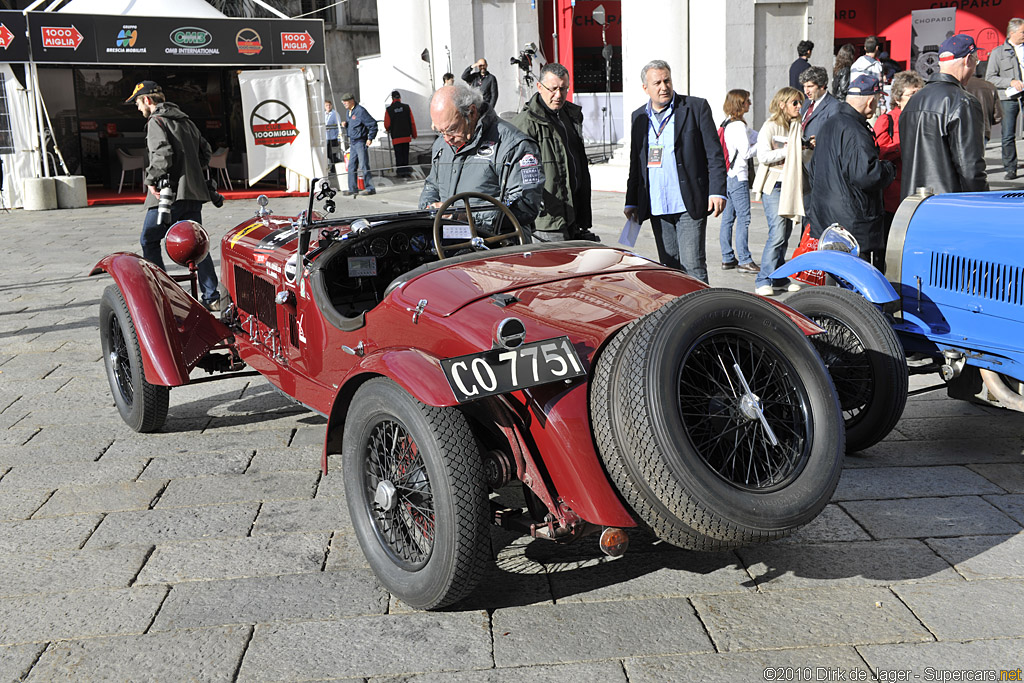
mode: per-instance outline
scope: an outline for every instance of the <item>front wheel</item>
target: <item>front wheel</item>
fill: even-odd
[[[901,417],[906,404],[909,382],[904,350],[892,327],[878,308],[855,292],[834,287],[816,287],[803,290],[785,299],[785,303],[809,318],[825,330],[823,334],[812,336],[810,340],[824,362],[833,380],[843,413],[848,451],[855,452],[868,448],[887,436]]]
[[[478,584],[489,561],[488,506],[482,458],[474,436],[463,414],[454,408],[437,408],[423,405],[388,378],[368,380],[356,393],[344,427],[343,476],[350,514],[358,541],[373,571],[387,589],[411,607],[436,610],[466,597]]]
[[[101,301],[99,318],[102,354],[110,388],[120,415],[128,426],[136,432],[152,432],[163,426],[166,420],[169,402],[169,387],[150,384],[145,380],[141,350],[135,326],[122,294],[117,286],[112,285],[105,288]]]

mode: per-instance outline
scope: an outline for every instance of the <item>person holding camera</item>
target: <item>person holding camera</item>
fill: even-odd
[[[133,103],[147,120],[145,128],[150,162],[145,171],[145,183],[148,189],[144,206],[146,212],[140,241],[145,259],[165,270],[161,250],[161,242],[171,225],[182,220],[191,220],[202,223],[202,204],[211,200],[218,207],[224,199],[212,189],[204,174],[211,156],[211,147],[188,116],[176,105],[167,101],[161,87],[153,81],[145,80],[138,83],[125,103]],[[212,311],[219,310],[218,280],[212,258],[210,254],[197,265],[203,306]]]
[[[487,68],[488,66],[486,59],[480,57],[474,64],[466,68],[462,74],[461,79],[472,87],[478,89],[483,96],[484,100],[492,110],[495,110],[496,104],[498,97],[498,88],[497,81],[494,75],[488,72]]]

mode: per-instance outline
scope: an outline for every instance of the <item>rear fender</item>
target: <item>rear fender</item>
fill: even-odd
[[[418,349],[405,348],[401,349],[389,349],[366,356],[349,372],[339,388],[329,415],[322,458],[322,469],[326,474],[328,453],[341,453],[345,419],[353,396],[361,383],[378,376],[384,376],[393,380],[412,396],[425,405],[437,407],[448,407],[457,405],[457,401],[441,368],[439,359]]]
[[[824,271],[860,294],[869,301],[876,304],[883,304],[895,301],[899,298],[895,290],[883,274],[864,260],[843,252],[826,250],[805,253],[789,261],[773,272],[770,277],[774,279],[781,279],[802,271]]]
[[[151,384],[163,386],[180,386],[188,383],[189,373],[199,359],[214,346],[225,340],[234,341],[231,331],[188,294],[164,271],[136,254],[122,252],[107,256],[94,267],[89,275],[95,275],[105,272],[111,275],[123,296],[136,329],[141,349],[145,379]]]

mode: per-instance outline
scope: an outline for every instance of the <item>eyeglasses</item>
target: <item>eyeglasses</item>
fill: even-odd
[[[539,85],[549,92],[553,93],[557,91],[564,95],[568,92],[569,88],[568,86],[560,87],[550,87],[543,83],[538,81],[538,85]]]
[[[432,130],[438,135],[447,138],[455,137],[457,135],[462,132],[463,122],[458,122],[441,131],[432,126]]]

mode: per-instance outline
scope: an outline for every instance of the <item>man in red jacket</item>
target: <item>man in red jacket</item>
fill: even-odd
[[[412,174],[412,170],[408,165],[410,141],[417,138],[416,124],[410,107],[401,101],[401,94],[397,89],[391,92],[392,102],[386,110],[384,122],[385,129],[390,133],[394,151],[398,177],[409,178]]]

